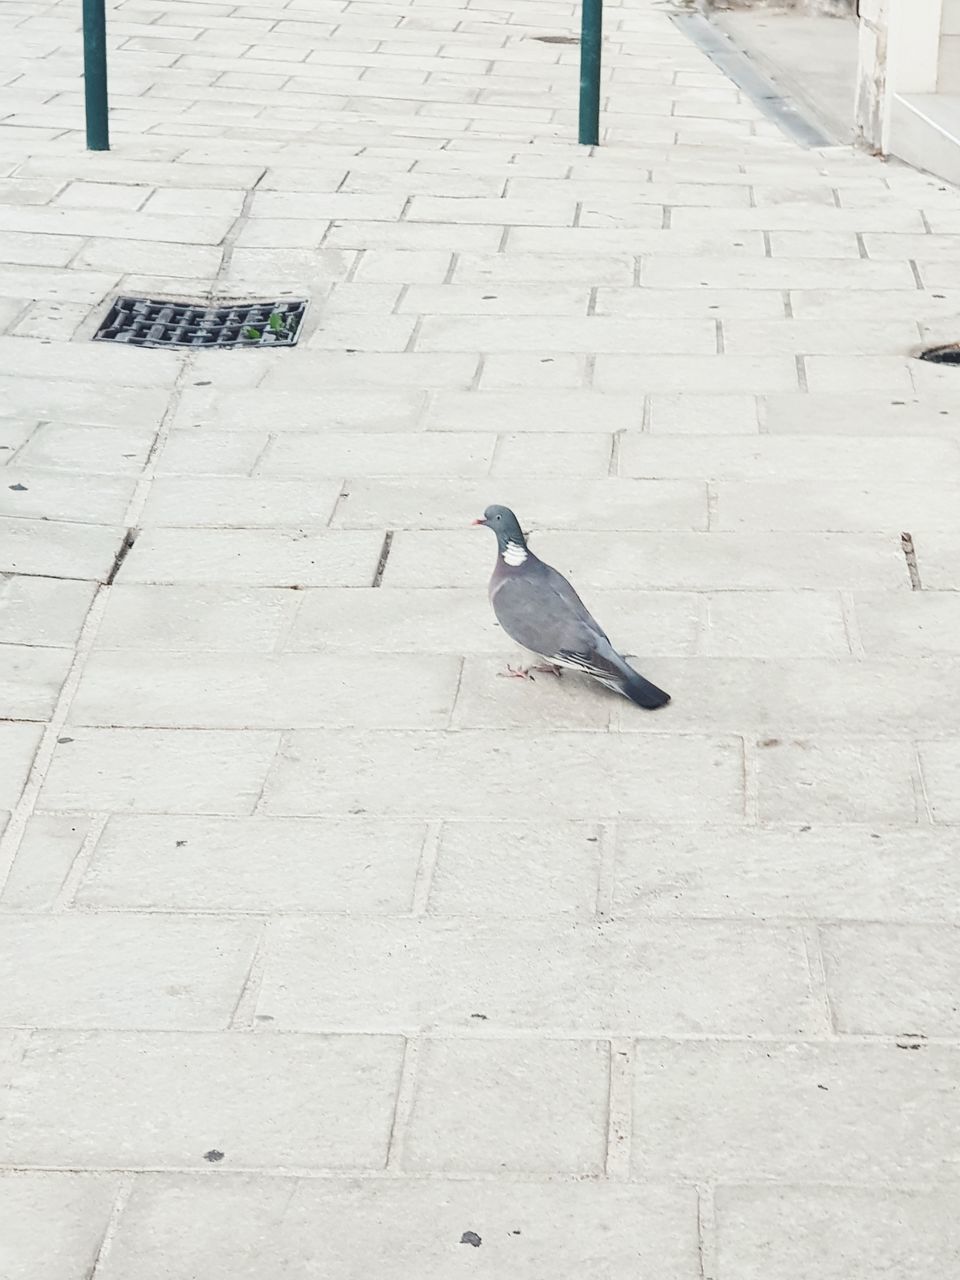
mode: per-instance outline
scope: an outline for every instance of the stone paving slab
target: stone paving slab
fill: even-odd
[[[54,1025],[72,1028],[112,1027],[169,1030],[219,1029],[228,1025],[252,959],[257,935],[256,924],[155,916],[148,920],[118,915],[26,916],[5,919],[0,954],[0,975],[4,976],[0,1012],[4,1025]],[[117,955],[129,955],[143,951],[135,965],[117,965]]]
[[[533,1029],[548,1033],[638,1035],[660,1029],[667,1034],[788,1035],[821,1027],[824,1018],[810,989],[802,940],[797,930],[756,928],[748,933],[738,924],[657,922],[643,927],[524,921],[511,926],[501,920],[479,925],[457,919],[420,922],[277,922],[267,936],[264,980],[257,1009],[278,1030],[316,1030],[324,1026],[389,1031],[470,1031],[480,1019],[486,1031]],[[917,977],[928,967],[916,961]],[[943,972],[940,991],[946,991],[947,975]]]
[[[13,1075],[0,1151],[5,1162],[30,1167],[70,1164],[77,1168],[108,1169],[125,1166],[204,1169],[208,1150],[230,1151],[233,1167],[367,1168],[385,1163],[402,1048],[399,1038],[374,1036],[232,1036],[228,1033],[92,1032],[34,1032]]]
[[[765,737],[756,742],[757,814],[762,823],[793,822],[804,826],[812,822],[910,826],[922,818],[929,819],[935,808],[924,801],[923,786],[917,764],[917,750],[912,743],[881,738],[838,737],[783,739]],[[945,800],[946,789],[938,780],[937,796]],[[936,751],[950,748],[951,744],[937,744]]]
[[[897,534],[764,533],[760,535],[676,533],[652,534],[622,531],[614,541],[608,534],[551,532],[533,540],[530,545],[583,588],[673,591],[720,590],[779,590],[868,589],[907,593],[910,587]],[[479,544],[476,530],[462,532],[401,531],[396,534],[383,583],[384,588],[483,586],[489,574],[491,547]]]
[[[251,813],[279,743],[276,732],[182,732],[154,729],[76,728],[59,740],[41,790],[41,804],[47,808],[82,812],[86,810],[150,812],[172,810],[205,813]]]
[[[947,887],[957,875],[951,841],[930,826],[907,828],[877,823],[854,829],[825,825],[766,826],[761,830],[716,826],[705,829],[652,828],[647,823],[622,823],[618,829],[613,898],[616,916],[727,918],[733,915],[761,919],[908,921],[913,918],[955,924],[959,913]]]
[[[91,656],[71,710],[70,723],[87,725],[219,728],[382,728],[444,728],[453,709],[460,673],[460,660],[452,656],[384,654],[374,672],[364,655],[297,654],[236,656],[173,653],[153,654],[111,650]]]
[[[473,817],[489,814],[493,803],[498,817],[523,817],[532,812],[541,816],[596,817],[642,811],[647,814],[689,812],[691,806],[715,817],[736,817],[742,810],[742,751],[739,737],[637,735],[618,743],[612,735],[596,735],[591,739],[570,731],[502,735],[493,730],[447,735],[435,732],[362,734],[350,731],[338,738],[335,752],[329,734],[303,731],[286,736],[263,795],[263,811],[272,814],[317,814],[361,811],[388,816]],[[504,774],[498,756],[503,756],[510,773]],[[385,785],[389,760],[390,783]]]
[[[722,1182],[758,1179],[791,1183],[819,1181],[826,1174],[831,1181],[879,1180],[895,1174],[915,1182],[941,1181],[955,1186],[957,1103],[951,1081],[957,1068],[955,1046],[926,1046],[918,1051],[902,1050],[893,1042],[878,1043],[766,1045],[710,1041],[697,1043],[644,1042],[637,1047],[634,1123],[634,1172],[639,1178],[675,1178],[682,1170]],[[904,1125],[917,1141],[906,1150],[902,1137]]]
[[[866,1191],[862,1188],[794,1189],[753,1186],[720,1190],[716,1203],[718,1231],[717,1244],[720,1275],[755,1280],[774,1274],[786,1280],[799,1280],[813,1269],[825,1280],[868,1278],[880,1264],[898,1278],[925,1268],[935,1273],[953,1266],[960,1251],[955,1221],[939,1212],[940,1196],[928,1190]]]
[[[302,1179],[292,1191],[287,1179],[264,1181],[241,1175],[215,1180],[165,1175],[147,1177],[137,1188],[106,1265],[108,1277],[119,1277],[145,1251],[143,1277],[158,1280],[167,1266],[186,1274],[203,1260],[210,1276],[254,1278],[262,1265],[287,1269],[291,1275],[304,1276],[312,1269],[350,1273],[357,1238],[362,1238],[369,1265],[386,1268],[400,1280],[436,1280],[463,1269],[491,1279],[507,1270],[522,1275],[547,1266],[559,1280],[573,1280],[588,1266],[610,1275],[631,1274],[637,1267],[653,1269],[666,1280],[692,1280],[697,1275],[696,1196],[692,1189],[655,1186],[602,1188],[589,1184],[546,1184],[531,1182],[504,1187],[477,1181],[445,1183],[423,1178],[400,1182]],[[189,1226],[199,1203],[207,1230],[206,1240]],[[392,1225],[400,1220],[409,1224],[409,1241],[400,1246]],[[462,1235],[473,1230],[481,1245],[461,1244]]]
[[[89,1274],[96,1264],[102,1241],[120,1185],[120,1177],[115,1174],[74,1175],[65,1173],[35,1173],[5,1172],[0,1179],[0,1235],[3,1241],[1,1256],[11,1280],[27,1280],[39,1271],[56,1280],[72,1280],[85,1269]],[[43,1234],[36,1231],[37,1220],[45,1223]]]
[[[460,1173],[468,1171],[542,1175],[547,1169],[570,1176],[600,1175],[605,1162],[610,1048],[605,1042],[586,1039],[476,1039],[423,1040],[417,1085],[407,1133],[400,1156],[403,1169],[413,1172]]]

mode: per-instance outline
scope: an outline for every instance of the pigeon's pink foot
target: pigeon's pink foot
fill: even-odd
[[[534,678],[531,674],[529,669],[514,667],[508,664],[506,670],[497,673],[499,676],[533,680]]]
[[[544,664],[531,667],[530,670],[536,672],[553,675],[559,679],[562,674],[562,670],[560,666],[553,664]]]

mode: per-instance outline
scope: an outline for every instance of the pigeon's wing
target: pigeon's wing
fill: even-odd
[[[505,631],[515,642],[546,658],[578,655],[588,662],[599,650],[609,648],[608,639],[568,581],[554,569],[538,561],[524,566],[524,571],[502,577],[492,593],[492,603],[498,620]]]

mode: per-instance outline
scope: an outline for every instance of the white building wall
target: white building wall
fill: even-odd
[[[940,93],[960,93],[960,0],[943,0],[937,88]]]
[[[955,0],[860,0],[860,49],[857,98],[857,121],[863,142],[885,154],[891,150],[891,113],[896,95],[932,93],[937,91],[940,72],[941,27],[944,21],[955,22],[960,15],[960,4]]]

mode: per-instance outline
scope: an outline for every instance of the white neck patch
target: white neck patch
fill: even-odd
[[[527,558],[527,552],[521,545],[509,540],[502,552],[502,556],[506,564],[513,567],[517,567],[523,564]]]

